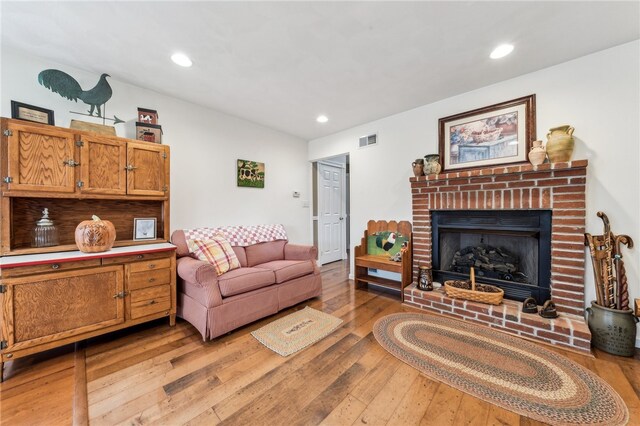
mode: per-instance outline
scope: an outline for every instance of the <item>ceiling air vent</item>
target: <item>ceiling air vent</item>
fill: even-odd
[[[360,137],[359,142],[359,146],[360,148],[365,147],[372,145],[376,145],[377,143],[377,134],[373,134],[369,135]]]

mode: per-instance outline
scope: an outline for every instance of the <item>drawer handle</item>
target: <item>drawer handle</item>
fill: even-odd
[[[154,300],[151,300],[149,303],[149,305],[152,305],[158,303]]]
[[[156,279],[154,278],[149,278],[148,282],[152,283],[156,281]]]
[[[60,265],[56,263],[51,266],[52,268],[52,269],[56,270],[60,268]]]
[[[144,255],[140,254],[138,254],[137,257],[137,259],[143,259],[144,257]]]
[[[154,264],[149,264],[148,267],[149,269],[153,269],[157,266]]]

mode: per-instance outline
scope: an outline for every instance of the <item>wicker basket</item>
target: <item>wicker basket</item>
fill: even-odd
[[[454,298],[469,300],[477,302],[495,305],[501,305],[504,295],[504,291],[497,287],[491,286],[497,288],[500,292],[484,292],[459,288],[449,285],[450,281],[445,281],[444,286],[447,296]]]

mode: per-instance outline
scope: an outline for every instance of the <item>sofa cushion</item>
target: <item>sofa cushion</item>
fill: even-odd
[[[242,268],[243,267],[249,266],[247,264],[247,259],[245,251],[245,248],[241,246],[232,246],[232,248],[238,259]]]
[[[284,247],[288,241],[285,240],[281,240],[277,241],[260,243],[245,247],[245,251],[247,260],[247,266],[251,267],[272,261],[284,259]]]
[[[290,280],[296,278],[313,273],[314,269],[312,261],[307,260],[303,261],[289,260],[278,260],[264,263],[255,266],[255,268],[263,268],[275,272],[275,282],[279,284]]]
[[[221,275],[229,271],[241,267],[240,263],[234,251],[227,240],[221,237],[213,237],[207,240],[187,240],[187,244],[190,252],[196,259],[210,263],[214,266],[218,274]]]
[[[275,275],[273,271],[262,268],[254,268],[248,267],[246,268],[241,268],[230,271],[218,277],[218,283],[220,291],[223,297],[227,297],[247,292],[274,284],[275,282]]]

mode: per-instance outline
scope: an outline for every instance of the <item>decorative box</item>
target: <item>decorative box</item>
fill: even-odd
[[[138,122],[148,124],[158,124],[158,114],[156,110],[147,109],[138,107]]]
[[[158,143],[161,143],[162,137],[162,129],[160,125],[154,124],[149,124],[140,122],[136,122],[136,139],[139,140]]]

